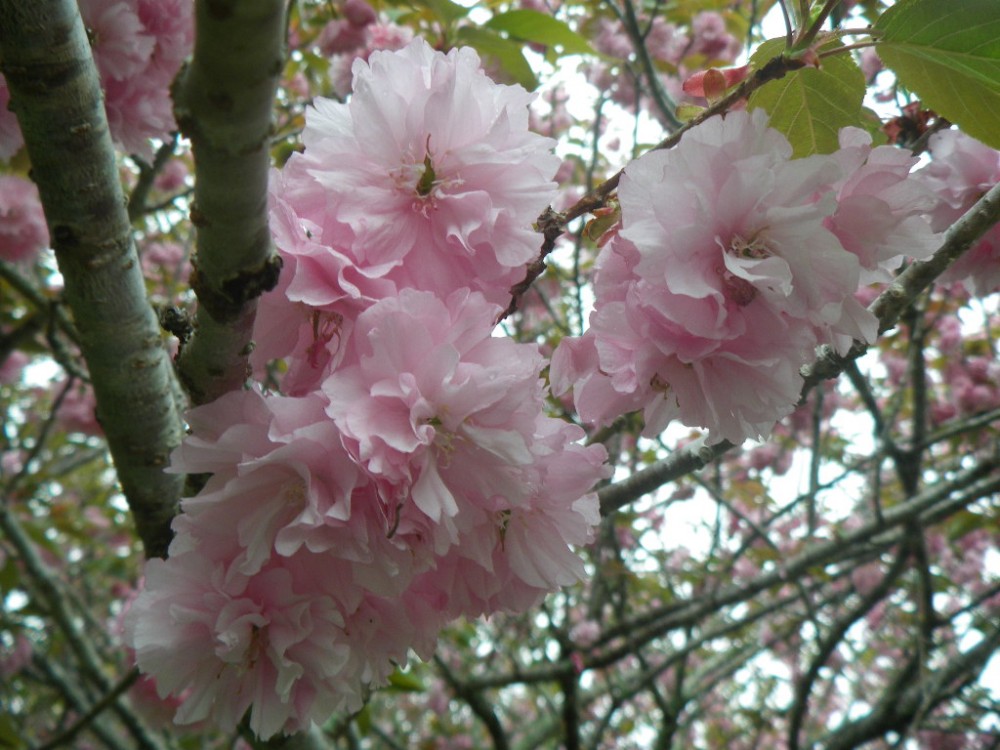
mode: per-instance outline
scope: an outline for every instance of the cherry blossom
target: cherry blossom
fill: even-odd
[[[0,175],[0,259],[10,262],[30,262],[49,244],[49,235],[37,188],[30,180],[14,175]]]
[[[141,669],[154,675],[160,697],[179,701],[178,724],[206,720],[230,728],[249,707],[251,728],[261,737],[299,730],[335,711],[357,711],[367,690],[384,683],[411,650],[429,657],[440,629],[452,617],[524,610],[554,588],[580,580],[584,565],[570,546],[588,544],[600,517],[593,484],[607,473],[603,446],[580,446],[581,428],[543,415],[542,359],[536,347],[491,336],[499,307],[464,287],[441,300],[432,293],[406,289],[378,301],[357,316],[341,359],[317,389],[298,397],[266,395],[255,389],[233,392],[188,413],[191,433],[172,456],[170,471],[212,475],[196,496],[184,499],[167,560],[147,563],[145,586],[129,613],[129,639]],[[174,661],[168,655],[178,648],[190,655]]]
[[[104,95],[104,103],[110,131],[115,143],[130,153],[149,161],[153,157],[149,139],[165,139],[176,126],[169,89],[184,59],[190,54],[193,44],[193,2],[189,0],[80,0],[80,13],[87,28]],[[0,159],[9,159],[19,148],[23,141],[17,122],[7,110],[8,93],[6,83],[0,77]]]
[[[734,61],[742,50],[742,42],[727,31],[724,17],[713,11],[704,11],[699,13],[692,19],[691,26],[692,43],[686,53],[692,55],[696,54],[705,56],[708,60],[728,62]]]
[[[838,208],[833,188],[844,172],[835,158],[824,155],[791,160],[791,147],[783,136],[768,127],[765,113],[758,111],[713,118],[688,134],[676,149],[649,153],[628,167],[619,187],[623,229],[600,255],[595,283],[597,302],[588,334],[594,349],[577,347],[577,357],[557,354],[553,364],[553,382],[560,393],[572,380],[585,380],[574,398],[582,416],[598,423],[608,423],[625,401],[643,404],[647,434],[654,434],[676,416],[688,425],[708,427],[712,439],[737,441],[769,433],[775,421],[792,411],[801,387],[800,366],[811,360],[816,344],[830,343],[843,350],[852,339],[873,340],[875,320],[853,297],[861,276],[858,257],[846,251],[824,223]]]
[[[359,27],[351,24],[347,20],[348,26],[340,25],[339,31],[328,26],[320,40],[320,44],[329,39],[329,34],[336,32],[338,37],[327,42],[329,51],[335,51],[338,46],[344,54],[336,55],[331,63],[330,78],[335,92],[339,95],[345,97],[353,91],[353,65],[356,60],[367,62],[373,52],[381,50],[394,51],[402,49],[414,40],[413,30],[407,26],[401,26],[384,19]]]
[[[931,223],[935,231],[943,231],[969,208],[988,190],[1000,180],[1000,153],[959,131],[949,130],[932,135],[928,144],[933,160],[916,174],[939,199],[931,212]],[[946,282],[963,281],[975,295],[985,295],[1000,287],[1000,227],[994,226],[940,278]]]
[[[94,52],[105,96],[105,106],[112,137],[124,150],[148,160],[153,157],[149,139],[164,139],[176,128],[169,88],[184,58],[190,53],[193,42],[193,5],[187,0],[172,0],[168,2],[152,2],[148,0],[88,0],[81,3],[81,12],[94,40]]]
[[[529,132],[527,106],[533,97],[518,86],[495,85],[481,70],[478,56],[469,48],[454,49],[446,55],[432,50],[424,40],[416,40],[397,53],[374,52],[367,62],[357,61],[354,67],[354,94],[347,105],[320,98],[307,116],[303,155],[293,155],[286,170],[296,177],[293,186],[285,180],[278,195],[305,218],[322,227],[335,220],[351,230],[337,238],[344,245],[338,248],[364,273],[382,275],[400,286],[427,289],[445,296],[452,289],[467,286],[484,293],[491,301],[505,304],[509,287],[523,278],[523,266],[537,255],[538,241],[531,224],[555,195],[552,179],[561,161],[551,151],[553,141]],[[307,205],[323,206],[325,221],[308,214]]]
[[[824,222],[846,249],[858,256],[862,269],[862,282],[887,281],[904,258],[922,260],[930,256],[939,244],[925,215],[935,204],[935,199],[924,183],[909,176],[918,159],[906,150],[890,146],[871,147],[871,135],[857,128],[844,128],[839,135],[840,148],[834,155],[841,163],[846,176],[836,184],[837,210]]]
[[[344,634],[343,605],[324,582],[336,581],[335,561],[324,560],[326,575],[304,575],[299,568],[305,560],[277,558],[255,576],[227,575],[221,564],[197,551],[188,551],[163,560],[153,559],[146,564],[144,589],[134,603],[127,626],[140,668],[155,675],[161,699],[173,694],[183,699],[174,721],[182,725],[210,718],[221,726],[235,726],[249,707],[252,731],[263,737],[307,727],[311,718],[324,719],[335,710],[357,710],[361,701],[350,699],[341,686],[350,655]]]
[[[429,293],[404,289],[398,297],[382,300],[359,317],[355,327],[353,365],[336,371],[322,386],[331,403],[327,410],[343,433],[345,446],[375,481],[392,523],[400,532],[427,534],[441,553],[458,541],[459,523],[468,524],[487,514],[524,503],[526,494],[525,471],[533,462],[532,437],[543,399],[539,375],[543,362],[535,347],[489,336],[498,308],[466,290],[458,290],[443,302]]]

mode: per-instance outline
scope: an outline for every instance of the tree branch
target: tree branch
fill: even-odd
[[[883,699],[868,715],[847,723],[829,735],[821,745],[828,750],[845,750],[858,747],[870,740],[905,727],[915,718],[963,689],[986,664],[1000,643],[1000,627],[994,627],[977,645],[951,659],[946,666],[915,682],[910,679],[899,681],[899,690],[888,692]],[[914,670],[915,662],[911,661],[903,671],[904,675]]]
[[[949,228],[940,247],[929,260],[914,263],[898,276],[879,296],[870,308],[879,320],[879,334],[883,333],[895,327],[905,309],[960,256],[1000,220],[1000,183],[993,187],[971,208]],[[816,362],[801,369],[805,382],[803,397],[818,381],[834,377],[842,371],[848,361],[855,360],[868,350],[868,345],[856,342],[845,356],[838,355],[829,345],[821,346]]]
[[[85,30],[75,1],[63,0],[32,3],[0,0],[0,59],[32,165],[69,304],[95,390],[98,418],[106,435],[120,480],[148,556],[164,555],[170,538],[170,525],[180,493],[182,477],[162,472],[171,451],[182,440],[179,407],[175,402],[170,363],[154,313],[148,303],[120,183],[98,77]]]
[[[711,446],[701,446],[695,449],[685,448],[613,484],[598,490],[601,516],[607,516],[625,505],[634,501],[643,495],[679,478],[702,468],[734,447],[728,440]]]
[[[879,332],[883,333],[895,326],[907,306],[990,228],[1000,220],[1000,183],[992,188],[946,232],[944,241],[936,253],[927,261],[914,263],[896,278],[872,304],[871,310],[879,318]],[[602,488],[598,493],[602,515],[607,516],[627,504],[669,482],[700,469],[735,446],[726,440],[714,445],[684,449],[620,481]],[[800,369],[804,382],[800,398],[800,404],[819,382],[836,377],[869,349],[867,344],[857,342],[843,357],[827,345],[820,346],[815,362]]]
[[[604,631],[593,653],[584,657],[584,669],[601,669],[630,654],[638,647],[674,629],[686,627],[725,607],[745,602],[766,591],[806,575],[808,571],[830,565],[857,555],[859,550],[876,551],[887,549],[904,541],[908,525],[915,522],[924,525],[937,523],[984,497],[1000,490],[1000,463],[995,459],[984,459],[980,464],[956,473],[951,480],[943,480],[913,497],[885,510],[883,516],[830,540],[819,542],[783,560],[781,565],[742,583],[731,584],[692,599],[674,602],[632,618]],[[529,670],[518,670],[509,674],[468,679],[464,686],[474,690],[501,687],[512,682],[526,684],[544,681],[557,681],[564,671],[577,668],[570,660],[566,659]],[[609,645],[615,638],[624,640],[620,645]],[[792,599],[802,599],[797,593]]]
[[[194,333],[178,355],[179,374],[194,403],[205,403],[243,386],[249,374],[249,357],[258,296],[276,286],[281,260],[273,253],[268,225],[267,194],[272,108],[284,61],[285,0],[198,0],[196,7],[196,38],[193,60],[175,85],[175,113],[183,133],[191,139],[197,176],[190,219],[197,229],[197,250],[191,282],[199,300]]]
[[[509,749],[509,743],[505,732],[492,706],[478,691],[459,681],[457,677],[453,674],[444,660],[435,654],[434,663],[442,677],[458,698],[466,702],[474,713],[483,723],[491,737],[495,750],[505,750]]]

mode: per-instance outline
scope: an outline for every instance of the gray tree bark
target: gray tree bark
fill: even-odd
[[[148,303],[105,114],[98,75],[77,5],[71,0],[18,1],[0,0],[0,68],[10,88],[11,107],[18,118],[42,201],[59,268],[65,280],[65,299],[72,312],[97,399],[97,415],[106,436],[120,482],[148,556],[165,556],[170,537],[170,522],[176,511],[183,479],[163,472],[171,452],[182,439],[182,424],[173,371],[155,314]]]
[[[199,301],[192,337],[183,347],[177,360],[181,379],[195,403],[205,403],[244,385],[248,377],[252,332],[258,296],[276,285],[281,261],[272,251],[267,210],[267,190],[273,105],[284,62],[285,0],[200,0],[196,4],[196,37],[193,61],[175,85],[175,113],[182,132],[191,139],[197,175],[191,219],[197,230],[197,253],[192,283]]]

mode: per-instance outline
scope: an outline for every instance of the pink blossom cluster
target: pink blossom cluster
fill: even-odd
[[[580,338],[564,339],[554,356],[551,377],[557,394],[573,388],[576,407],[586,421],[603,425],[625,411],[643,409],[647,434],[659,433],[671,419],[707,428],[711,439],[737,442],[768,434],[777,420],[793,411],[801,389],[800,367],[813,359],[816,346],[825,342],[844,352],[854,339],[872,341],[876,333],[876,319],[854,297],[864,271],[874,274],[898,263],[903,251],[922,258],[934,250],[933,235],[920,213],[931,205],[925,191],[913,188],[907,176],[913,161],[887,147],[871,148],[871,140],[857,130],[845,131],[839,152],[794,160],[788,140],[768,126],[766,114],[760,110],[712,118],[687,134],[674,150],[650,152],[627,167],[619,187],[622,226],[598,258],[595,283],[596,303],[588,331]],[[910,240],[902,245],[894,239],[897,231]]]
[[[931,221],[935,231],[944,231],[1000,180],[1000,153],[957,130],[948,130],[931,135],[928,146],[933,160],[917,173],[924,183],[937,197],[938,201],[931,212]],[[1000,289],[1000,225],[995,225],[940,278],[942,282],[963,282],[974,295],[984,295]]]
[[[169,88],[183,61],[190,54],[193,43],[193,0],[79,0],[80,12],[87,30],[100,78],[111,135],[115,142],[127,152],[149,160],[152,155],[149,138],[163,139],[176,128]],[[5,83],[0,78],[0,159],[9,159],[24,143],[15,118],[7,110],[8,94]]]
[[[741,41],[727,31],[724,17],[713,11],[702,11],[693,16],[687,26],[679,26],[658,15],[650,19],[639,19],[640,30],[644,33],[643,44],[647,53],[660,69],[670,70],[672,74],[661,76],[661,83],[670,95],[679,100],[688,98],[680,83],[692,73],[691,65],[697,69],[730,64],[736,60],[742,49]],[[636,73],[622,66],[600,63],[588,66],[588,74],[593,84],[600,89],[609,91],[613,100],[631,110],[638,105],[640,85],[637,89]],[[606,56],[626,61],[635,59],[634,43],[621,21],[599,17],[593,37],[594,48]]]
[[[338,3],[340,16],[332,20],[324,27],[316,41],[317,46],[322,54],[331,57],[330,78],[334,91],[341,96],[347,96],[352,90],[354,60],[368,61],[372,53],[378,50],[400,51],[415,38],[411,27],[399,25],[379,16],[365,0],[346,0],[342,3]]]
[[[24,263],[33,261],[40,251],[49,246],[49,235],[37,188],[30,180],[14,175],[0,175],[0,259],[7,262]]]
[[[275,241],[286,263],[282,286],[267,298],[260,316],[259,363],[284,356],[283,396],[250,390],[232,393],[189,413],[190,435],[172,457],[171,471],[212,475],[198,494],[184,501],[168,559],[148,562],[144,589],[131,609],[128,628],[139,666],[156,678],[160,696],[180,699],[176,722],[211,721],[231,728],[249,708],[251,728],[261,737],[299,730],[338,711],[359,711],[370,688],[383,684],[412,651],[428,657],[441,628],[454,617],[523,610],[559,586],[576,582],[585,569],[571,546],[587,544],[600,517],[593,485],[606,473],[603,446],[580,446],[581,428],[545,415],[544,361],[536,347],[491,335],[511,284],[538,249],[529,227],[553,195],[551,177],[559,166],[549,140],[527,132],[527,93],[489,81],[470,49],[439,53],[418,40],[399,52],[378,52],[355,64],[354,94],[348,105],[319,100],[307,116],[304,153],[294,156],[274,180],[272,214]]]
[[[280,293],[263,299],[254,360],[258,368],[269,360],[284,357],[288,364],[282,390],[294,395],[314,390],[347,349],[336,344],[347,337],[359,312],[406,287],[430,291],[444,298],[454,289],[469,287],[494,304],[507,305],[510,287],[524,278],[524,266],[538,254],[538,240],[531,223],[556,194],[552,178],[562,162],[551,151],[554,142],[528,131],[528,105],[532,97],[520,87],[494,85],[479,69],[479,57],[469,48],[453,50],[446,56],[434,52],[425,42],[415,41],[397,54],[374,54],[369,63],[355,61],[354,94],[347,105],[319,98],[303,133],[305,153],[293,155],[272,186],[272,230],[286,263]]]

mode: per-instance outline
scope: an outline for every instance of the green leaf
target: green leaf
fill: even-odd
[[[538,86],[537,78],[523,54],[522,45],[501,37],[493,31],[473,26],[464,26],[457,30],[457,39],[462,43],[472,46],[485,58],[494,60],[511,79],[531,92]]]
[[[0,715],[0,748],[14,750],[25,746],[23,742],[19,737],[20,733],[17,727],[15,726],[12,718],[4,715]]]
[[[877,50],[885,65],[892,69],[901,83],[920,97],[923,104],[957,124],[968,134],[995,148],[1000,148],[1000,14],[1000,4],[995,0],[963,0],[959,2],[944,2],[940,0],[903,0],[885,12],[874,25],[879,33]]]
[[[415,675],[409,672],[403,672],[398,669],[389,676],[389,681],[390,689],[403,692],[421,692],[427,688],[422,681]]]
[[[415,0],[415,5],[425,7],[436,18],[442,21],[445,26],[450,26],[457,20],[465,17],[470,10],[450,0]]]
[[[552,47],[561,47],[565,54],[583,54],[596,55],[597,53],[586,39],[574,31],[564,22],[543,13],[526,9],[518,9],[496,15],[486,23],[485,27],[508,34],[511,38],[526,42],[533,42]]]
[[[861,114],[861,127],[867,131],[872,136],[873,146],[886,145],[888,142],[888,138],[882,128],[883,123],[878,114],[873,110],[867,107],[862,107]]]
[[[769,115],[771,126],[784,134],[791,143],[795,157],[834,152],[839,147],[838,132],[844,126],[863,126],[861,110],[865,92],[865,77],[850,55],[845,53],[824,58],[819,69],[809,67],[794,71],[780,79],[767,83],[751,95],[748,104],[749,109],[763,108]],[[784,50],[784,39],[772,39],[761,45],[751,58],[751,66],[756,70]],[[832,49],[828,46],[821,51]]]

